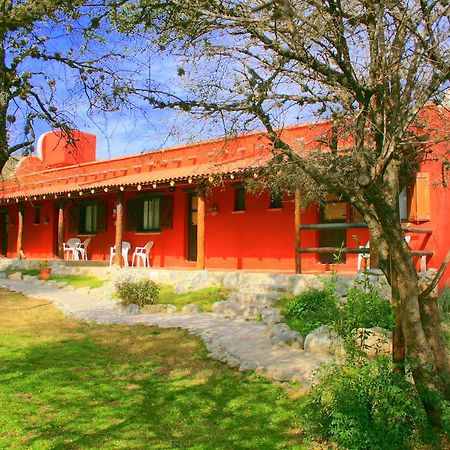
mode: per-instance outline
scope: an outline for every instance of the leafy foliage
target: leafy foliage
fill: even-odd
[[[141,307],[157,303],[159,296],[159,288],[152,280],[146,279],[135,280],[129,279],[122,279],[124,280],[119,280],[115,283],[116,293],[117,297],[123,305],[135,304]]]
[[[334,318],[339,312],[335,295],[328,290],[324,289],[312,289],[301,294],[288,303],[285,310],[285,315],[289,323],[294,325],[295,329],[305,336],[310,332],[321,325],[327,325],[333,322]],[[295,321],[293,323],[289,320]]]
[[[308,421],[308,431],[315,437],[324,437],[336,443],[338,448],[357,449],[390,450],[394,448],[398,450],[413,448],[417,429],[425,426],[425,416],[415,389],[403,376],[393,372],[393,366],[387,357],[379,357],[372,359],[363,359],[348,361],[342,365],[332,365],[323,370],[321,384],[314,387],[301,409]]]
[[[389,330],[393,329],[394,321],[394,316],[390,302],[380,296],[379,290],[365,279],[360,285],[356,284],[349,289],[347,293],[347,301],[337,315],[333,317],[333,327],[340,336],[349,339],[352,335],[352,330],[359,328],[368,328],[377,326]]]

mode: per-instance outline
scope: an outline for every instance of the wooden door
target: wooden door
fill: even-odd
[[[0,224],[1,234],[1,255],[6,257],[7,256],[8,248],[8,229],[7,225],[8,219],[8,213],[5,213],[0,215],[1,225]]]
[[[321,207],[320,216],[320,223],[343,223],[347,222],[347,215],[348,203],[340,201],[333,196],[329,196],[328,201]],[[320,247],[346,247],[346,229],[338,230],[325,230],[327,229],[319,231],[319,243]],[[320,262],[323,264],[331,264],[339,262],[344,263],[346,262],[346,254],[344,253],[340,254],[338,262],[334,253],[325,253],[319,255]]]
[[[198,202],[198,198],[196,193],[188,193],[188,216],[187,220],[188,234],[187,232],[188,240],[187,259],[190,261],[197,261],[197,216]]]

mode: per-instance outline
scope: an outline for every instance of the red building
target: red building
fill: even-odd
[[[294,272],[319,273],[328,270],[332,254],[300,253],[296,263],[296,247],[313,248],[327,246],[357,248],[368,241],[368,229],[351,227],[350,223],[360,222],[348,204],[332,198],[323,208],[313,205],[300,212],[297,195],[286,193],[282,198],[272,197],[268,191],[257,195],[244,191],[242,179],[267,162],[269,155],[267,139],[260,133],[253,133],[230,140],[216,140],[107,160],[95,160],[96,137],[90,134],[75,132],[69,141],[57,132],[48,132],[38,140],[38,157],[24,157],[12,178],[2,182],[0,193],[0,218],[1,254],[12,259],[21,253],[28,258],[53,258],[62,256],[62,243],[71,237],[92,238],[88,248],[89,260],[109,260],[110,247],[119,239],[130,242],[133,248],[154,240],[150,264],[155,267],[178,268],[239,269]],[[441,164],[430,160],[421,167],[416,183],[405,195],[404,226],[410,230],[410,247],[415,251],[418,268],[424,253],[429,267],[439,267],[449,247],[450,233],[449,193],[438,182],[441,178]],[[288,127],[281,133],[290,144],[312,148],[319,137],[329,129],[326,122]],[[335,267],[339,272],[356,272],[358,254],[347,254],[345,260]],[[314,228],[298,232],[298,225],[345,223],[338,231]],[[447,143],[442,141],[436,148],[445,153]],[[123,218],[122,235],[116,225]]]

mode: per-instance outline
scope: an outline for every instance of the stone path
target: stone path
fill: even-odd
[[[101,289],[88,292],[87,288],[74,290],[71,286],[61,287],[42,281],[3,279],[2,283],[3,287],[33,297],[47,300],[53,303],[65,314],[79,320],[104,324],[126,324],[130,325],[141,324],[165,328],[172,327],[184,328],[193,334],[200,336],[207,346],[212,357],[241,370],[255,370],[258,374],[266,376],[278,381],[297,381],[307,386],[311,383],[313,374],[320,364],[328,360],[329,356],[283,346],[272,345],[268,333],[268,328],[262,323],[245,321],[240,319],[225,319],[214,313],[188,314],[179,314],[159,313],[130,315],[120,311],[116,303],[103,296]]]

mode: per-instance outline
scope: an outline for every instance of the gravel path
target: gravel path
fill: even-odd
[[[2,281],[3,287],[33,297],[48,300],[54,304],[65,314],[79,320],[103,324],[125,324],[130,325],[141,324],[165,328],[172,327],[184,328],[201,337],[207,346],[212,357],[241,370],[254,370],[258,373],[278,381],[297,381],[306,386],[310,384],[313,373],[321,363],[328,360],[330,356],[307,352],[285,346],[283,347],[272,345],[267,333],[268,329],[263,323],[245,321],[238,319],[225,319],[216,314],[210,313],[193,314],[169,313],[159,313],[130,315],[119,310],[116,303],[106,298],[101,290],[91,290],[88,294],[86,289],[70,290],[70,287],[61,288],[49,283],[6,279]]]

